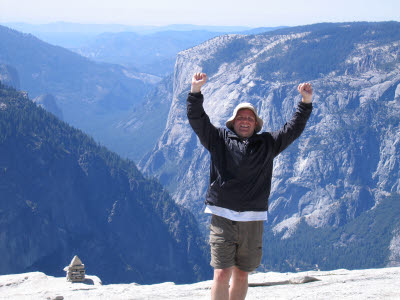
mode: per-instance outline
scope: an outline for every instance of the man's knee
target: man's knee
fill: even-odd
[[[235,267],[233,271],[233,275],[234,279],[239,281],[246,282],[248,281],[248,277],[249,273],[245,271],[240,270],[239,268]]]
[[[228,284],[232,274],[232,268],[228,268],[226,269],[214,269],[214,281],[224,284]]]

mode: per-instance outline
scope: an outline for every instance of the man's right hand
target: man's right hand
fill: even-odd
[[[201,91],[201,87],[205,84],[207,79],[207,75],[204,73],[195,73],[192,78],[191,89],[191,93],[197,93]]]

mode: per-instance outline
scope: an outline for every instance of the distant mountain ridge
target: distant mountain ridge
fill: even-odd
[[[133,32],[105,33],[100,34],[90,42],[79,48],[73,50],[84,56],[99,62],[105,62],[119,64],[137,69],[143,72],[152,74],[162,77],[173,73],[177,53],[181,51],[197,45],[209,39],[222,34],[222,33],[200,30],[198,31],[163,31],[145,35],[141,35]]]
[[[94,39],[99,35],[105,33],[120,33],[124,32],[129,33],[134,33],[144,35],[153,34],[166,31],[196,31],[219,32],[229,33],[253,30],[249,27],[239,26],[202,26],[186,24],[181,24],[162,26],[134,26],[118,24],[85,24],[62,22],[57,22],[46,24],[33,24],[18,22],[9,22],[7,23],[0,23],[0,25],[6,26],[25,33],[30,33],[51,44],[67,48],[80,48]]]
[[[92,39],[91,41],[80,47],[72,49],[83,56],[90,58],[96,61],[121,64],[122,65],[135,68],[143,72],[153,74],[157,76],[165,76],[173,73],[177,53],[202,43],[209,39],[229,33],[254,34],[276,30],[283,27],[258,28],[242,31],[227,27],[220,27],[210,28],[206,26],[185,26],[168,26],[158,32],[150,33],[145,35],[134,32],[123,32],[103,33]]]
[[[102,105],[117,109],[124,109],[133,103],[138,102],[149,88],[148,84],[154,84],[154,79],[140,74],[117,65],[103,64],[96,63],[69,50],[48,44],[29,34],[24,34],[0,25],[0,62],[14,67],[19,73],[21,88],[29,92],[32,97],[36,97],[46,91],[60,97],[65,110],[75,103],[97,104],[100,109]]]
[[[114,146],[121,139],[129,138],[113,126],[126,116],[132,107],[142,102],[147,92],[151,91],[155,84],[162,80],[159,77],[141,73],[132,69],[113,64],[97,63],[66,49],[48,44],[29,34],[24,34],[0,25],[0,63],[15,69],[18,75],[20,89],[27,91],[30,97],[34,98],[48,93],[54,96],[66,122],[83,130],[114,151],[119,150]]]
[[[203,88],[205,109],[215,126],[223,126],[238,102],[249,101],[255,106],[264,120],[264,130],[278,130],[290,118],[300,97],[296,88],[301,81],[310,81],[314,87],[314,110],[305,131],[297,141],[275,159],[268,221],[266,225],[263,263],[262,268],[282,271],[313,268],[316,264],[321,268],[358,268],[389,265],[390,257],[397,257],[393,263],[399,263],[398,231],[400,224],[393,215],[382,223],[369,223],[363,221],[367,214],[378,213],[380,205],[388,205],[397,212],[397,203],[400,190],[400,142],[400,24],[396,22],[361,23],[329,23],[287,28],[256,35],[227,35],[215,38],[178,54],[175,70],[173,98],[166,128],[154,149],[138,164],[143,171],[157,177],[173,194],[175,201],[191,209],[206,232],[207,215],[203,213],[205,193],[208,185],[209,157],[188,124],[185,105],[193,73],[203,71],[209,75],[208,83]],[[370,226],[369,234],[380,232],[385,236],[377,246],[372,243],[372,236],[363,234],[366,226]],[[316,231],[330,241],[324,249],[324,241],[310,238]],[[343,261],[347,246],[353,260]],[[313,252],[304,249],[322,249],[316,259]],[[375,253],[375,257],[368,257],[368,250]],[[349,223],[361,225],[359,229],[355,226],[350,228]],[[332,255],[335,251],[342,256]]]
[[[100,34],[107,32],[133,32],[141,34],[149,34],[164,31],[183,31],[204,30],[212,32],[234,32],[250,30],[253,28],[246,26],[211,26],[203,25],[181,24],[174,24],[162,26],[141,26],[117,24],[86,24],[66,22],[56,22],[45,24],[33,24],[21,22],[10,22],[6,23],[2,23],[1,25],[13,28],[17,30],[30,33],[37,32],[72,32],[76,33],[80,32]]]
[[[176,204],[157,182],[145,179],[133,163],[100,146],[82,132],[69,126],[29,100],[25,94],[6,87],[0,83],[0,257],[0,274],[41,271],[58,276],[65,276],[63,269],[76,254],[80,257],[88,271],[101,277],[104,283],[120,283],[125,282],[152,283],[170,281],[185,283],[208,279],[211,275],[206,247],[195,220],[191,213]]]

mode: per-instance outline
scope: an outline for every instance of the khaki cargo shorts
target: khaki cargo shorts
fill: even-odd
[[[210,232],[211,261],[210,265],[215,269],[223,269],[235,266],[241,270],[246,272],[250,272],[256,269],[261,264],[262,250],[263,221],[251,221],[247,222],[237,221],[232,221],[228,219],[214,215],[211,216]]]

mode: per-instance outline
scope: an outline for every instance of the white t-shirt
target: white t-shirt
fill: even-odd
[[[207,205],[205,209],[205,213],[208,213],[216,215],[234,221],[262,221],[267,220],[267,211],[249,211],[239,212],[224,208],[215,206]]]

